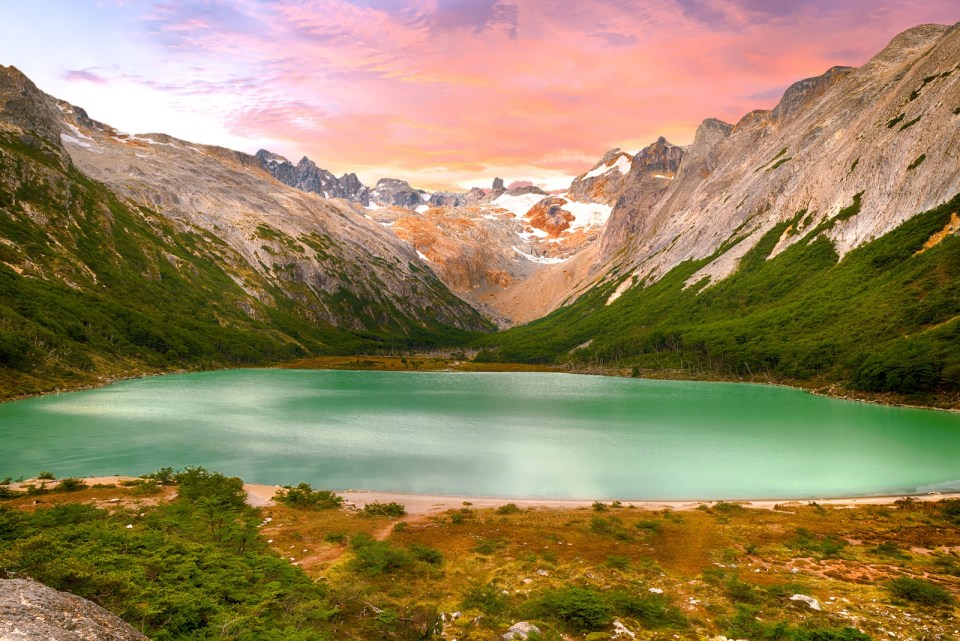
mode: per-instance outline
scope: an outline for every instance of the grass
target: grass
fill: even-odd
[[[407,515],[402,529],[387,517],[364,518],[350,509],[306,510],[280,505],[255,510],[236,503],[237,482],[215,474],[195,473],[181,477],[181,485],[163,486],[158,505],[146,504],[125,486],[43,494],[39,498],[20,496],[0,502],[0,569],[29,573],[56,587],[92,596],[157,639],[204,638],[232,620],[229,638],[291,638],[295,628],[307,638],[420,638],[435,624],[461,639],[494,639],[519,619],[534,622],[546,638],[611,632],[614,618],[643,639],[716,637],[805,641],[880,639],[889,631],[903,639],[923,627],[932,638],[952,634],[958,590],[955,558],[941,551],[960,547],[960,529],[954,502],[904,502],[888,506],[863,505],[849,510],[804,503],[782,504],[778,510],[755,510],[748,504],[716,503],[701,511],[646,510],[627,505],[613,513],[621,527],[637,534],[625,540],[591,527],[597,518],[610,520],[612,511],[598,514],[591,509],[528,509],[507,514],[472,507],[470,518],[456,524],[446,515]],[[820,613],[789,597],[804,593],[823,604]],[[439,614],[461,611],[457,625]],[[151,609],[138,606],[148,594]]]

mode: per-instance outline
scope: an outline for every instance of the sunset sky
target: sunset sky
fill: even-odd
[[[495,175],[555,187],[590,168],[608,148],[619,147],[632,152],[663,135],[676,144],[689,144],[699,122],[710,116],[733,122],[754,108],[772,108],[787,85],[838,64],[861,65],[902,30],[926,22],[950,24],[960,20],[958,0],[817,0],[770,2],[762,0],[607,0],[249,0],[196,2],[129,0],[5,2],[0,12],[0,64],[17,66],[45,91],[85,108],[92,117],[134,134],[158,131],[196,142],[221,145],[250,152],[264,147],[297,161],[304,154],[337,174],[354,170],[368,186],[382,176],[400,177],[422,188],[488,186]]]

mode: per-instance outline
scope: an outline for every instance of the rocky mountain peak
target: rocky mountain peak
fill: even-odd
[[[369,200],[380,206],[395,206],[415,209],[424,204],[424,199],[421,193],[415,189],[405,181],[392,178],[381,178],[374,189],[369,192]]]
[[[631,173],[642,172],[655,172],[672,175],[678,168],[684,153],[682,148],[668,142],[662,135],[653,143],[639,151],[633,159],[631,165]]]
[[[821,75],[801,80],[789,86],[777,106],[773,109],[771,116],[773,120],[779,121],[803,110],[811,103],[822,95],[839,80],[853,71],[854,67],[834,66]]]
[[[492,188],[493,192],[501,191],[501,192],[505,190],[504,182],[502,178],[498,177],[493,179]]]
[[[359,180],[355,174],[345,174],[340,179],[329,171],[320,168],[306,156],[302,157],[296,166],[283,156],[262,149],[257,152],[256,156],[263,168],[281,183],[328,198],[341,198],[367,206],[369,202],[369,191]]]

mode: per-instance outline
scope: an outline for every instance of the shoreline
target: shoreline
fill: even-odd
[[[374,501],[382,503],[395,502],[404,506],[410,516],[429,515],[466,507],[477,509],[493,509],[511,503],[521,508],[564,510],[592,508],[595,502],[603,503],[608,509],[625,509],[689,511],[719,503],[737,504],[749,509],[774,509],[806,506],[812,503],[823,506],[848,509],[863,505],[883,506],[892,505],[898,500],[909,499],[924,502],[955,499],[960,500],[960,491],[922,494],[892,494],[819,498],[707,499],[591,499],[529,498],[434,494],[355,489],[333,491],[343,498],[348,506],[361,507]],[[244,483],[243,488],[247,493],[247,503],[254,507],[268,508],[275,506],[273,495],[283,486],[258,483]],[[139,481],[140,477],[121,475],[78,477],[91,487],[95,484],[120,484],[127,481]],[[37,479],[26,479],[6,486],[19,491],[23,486],[43,482]],[[610,508],[614,500],[621,503],[620,508]],[[44,481],[54,486],[62,479]]]
[[[496,508],[511,502],[521,508],[564,509],[592,508],[595,502],[601,502],[611,509],[675,510],[680,511],[692,510],[718,503],[729,503],[738,504],[746,508],[772,510],[778,505],[785,508],[792,506],[804,506],[813,503],[817,505],[850,508],[862,505],[892,505],[895,501],[907,498],[919,501],[931,502],[946,499],[960,499],[960,492],[911,495],[886,495],[808,499],[787,498],[775,499],[638,499],[630,500],[620,499],[621,508],[611,508],[610,504],[619,499],[575,499],[519,498],[409,493],[351,489],[335,492],[348,502],[359,507],[371,502],[395,502],[404,506],[410,515],[433,514],[464,507],[477,509]],[[272,497],[280,485],[245,484],[244,488],[248,493],[248,503],[258,507],[268,507],[273,505]]]
[[[257,365],[191,369],[187,368],[135,373],[123,376],[116,376],[95,382],[83,382],[76,385],[47,391],[0,398],[0,404],[65,393],[101,389],[119,382],[177,374],[212,372],[249,369],[291,369],[341,371],[362,371],[500,373],[535,372],[611,377],[644,380],[660,380],[761,385],[793,389],[819,397],[891,407],[960,413],[960,403],[947,398],[938,399],[951,405],[918,404],[904,402],[901,398],[887,394],[858,392],[841,387],[840,383],[804,386],[798,382],[790,382],[724,377],[712,372],[704,376],[697,376],[682,370],[644,370],[641,376],[632,376],[629,369],[619,367],[602,370],[578,370],[565,368],[559,365],[483,362],[426,356],[401,357],[397,356],[373,356],[344,355],[315,357]],[[407,359],[411,361],[434,362],[433,366],[426,368],[406,366]],[[373,367],[390,363],[394,366]],[[357,366],[368,362],[372,366]]]

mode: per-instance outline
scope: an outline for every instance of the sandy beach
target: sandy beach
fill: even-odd
[[[563,509],[591,508],[595,499],[559,499],[484,497],[357,490],[337,491],[348,504],[360,508],[371,502],[395,502],[403,505],[410,515],[426,515],[469,506],[473,508],[495,508],[511,502],[522,508]],[[772,509],[776,506],[805,505],[813,501],[820,505],[840,507],[854,507],[860,505],[889,505],[908,495],[887,495],[883,496],[849,497],[810,499],[765,499],[728,501],[758,509]],[[701,500],[622,500],[622,506],[650,510],[692,510],[704,505],[709,505],[723,499],[705,499]],[[248,495],[247,502],[253,507],[267,507],[274,504],[273,497],[281,485],[247,484],[243,486]],[[130,476],[113,475],[82,478],[88,485],[103,484],[119,484],[140,479]],[[960,492],[952,493],[931,493],[920,495],[909,495],[912,499],[922,501],[935,501],[943,499],[960,499]],[[19,490],[30,484],[36,485],[44,482],[52,488],[59,480],[26,479],[8,486],[14,490]],[[613,499],[599,499],[608,505]]]
[[[595,500],[547,499],[529,499],[418,494],[355,490],[336,492],[348,502],[359,507],[372,502],[395,502],[404,506],[409,514],[425,514],[438,513],[468,505],[473,508],[495,508],[511,502],[522,508],[571,509],[591,507]],[[652,510],[691,510],[717,501],[711,500],[637,500],[622,502],[623,506]],[[815,499],[818,504],[842,507],[854,507],[860,505],[881,505],[892,504],[904,495],[890,496],[858,497]],[[248,494],[248,502],[255,506],[267,506],[273,504],[272,497],[280,486],[245,484],[244,488]],[[791,504],[804,505],[810,503],[811,499],[768,499],[744,501],[734,501],[745,506],[760,509],[773,509],[775,505],[787,506]],[[950,498],[960,498],[960,493],[918,495],[910,498],[923,501],[933,501]],[[604,503],[611,503],[610,499],[603,499]]]

